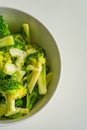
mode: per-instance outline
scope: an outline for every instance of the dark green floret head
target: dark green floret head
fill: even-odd
[[[5,79],[7,80],[3,79],[5,80],[1,79],[0,80],[0,90],[3,92],[12,92],[12,90],[19,89],[21,85],[20,86],[20,82],[10,79]]]

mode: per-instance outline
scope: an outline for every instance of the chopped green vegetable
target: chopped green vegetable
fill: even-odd
[[[4,20],[3,16],[0,16],[0,38],[10,35],[10,31],[9,31],[7,22]]]
[[[45,62],[42,66],[42,69],[37,82],[40,95],[41,94],[46,94],[47,92],[46,78],[46,64]]]
[[[18,34],[13,34],[14,41],[14,45],[11,47],[16,48],[23,50],[25,46],[25,41],[21,35],[22,34],[16,33]]]
[[[51,72],[49,72],[46,77],[46,79],[47,87],[49,85],[53,77],[53,73]]]
[[[52,79],[53,72],[50,72],[50,68],[47,64],[46,58],[46,54],[45,50],[41,47],[34,43],[30,43],[30,32],[29,25],[25,23],[24,23],[19,32],[15,33],[15,34],[10,32],[8,28],[8,25],[1,15],[0,18],[0,118],[2,118],[6,117],[6,119],[16,119],[20,118],[24,115],[28,114],[33,108],[37,102],[45,96],[48,90],[48,86]]]
[[[13,36],[7,36],[5,37],[0,39],[0,48],[9,46],[14,45],[14,41]]]
[[[29,25],[25,23],[24,23],[22,27],[21,26],[21,30],[23,37],[28,44],[30,41],[30,36]]]

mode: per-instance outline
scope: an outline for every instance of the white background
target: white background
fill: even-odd
[[[0,127],[0,130],[53,130],[87,130],[87,0],[0,0],[0,6],[14,7],[14,8],[22,10],[32,15],[41,21],[47,27],[54,37],[58,44],[61,56],[62,65],[62,69],[60,82],[58,86],[59,87],[56,92],[51,101],[47,104],[45,108],[41,110],[38,114],[32,118],[22,123],[15,126],[5,127]]]

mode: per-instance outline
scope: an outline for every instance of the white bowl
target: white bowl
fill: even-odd
[[[35,106],[29,114],[30,115],[23,116],[23,118],[19,119],[12,120],[8,119],[10,120],[0,120],[0,126],[3,125],[14,123],[24,120],[28,118],[32,118],[30,117],[32,116],[39,112],[50,100],[55,92],[55,91],[58,86],[59,78],[60,78],[61,68],[61,63],[59,51],[57,44],[54,39],[53,37],[46,27],[40,22],[35,18],[32,16],[22,11],[20,11],[16,9],[8,8],[4,7],[0,7],[0,15],[3,15],[5,20],[6,20],[9,26],[10,30],[14,32],[18,31],[20,26],[24,23],[28,23],[30,26],[31,37],[31,41],[34,43],[36,43],[42,47],[46,52],[47,57],[47,61],[49,64],[50,68],[54,75],[53,74],[53,78],[49,86],[48,92],[46,96],[44,96],[44,98],[35,105]]]

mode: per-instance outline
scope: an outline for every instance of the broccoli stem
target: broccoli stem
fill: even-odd
[[[9,46],[14,45],[14,41],[13,36],[7,36],[5,37],[0,39],[0,48]]]
[[[46,64],[45,62],[42,66],[42,70],[38,78],[37,82],[38,86],[39,94],[46,94],[47,90],[46,83]]]
[[[42,67],[39,68],[34,70],[33,70],[29,76],[30,76],[28,81],[28,85],[29,93],[31,94],[34,88],[39,76],[42,69]],[[30,79],[30,77],[31,77],[31,78]]]
[[[10,115],[10,113],[15,112],[16,108],[15,110],[15,100],[12,96],[8,95],[7,94],[6,99],[7,111],[6,116]]]
[[[26,108],[29,108],[30,100],[30,95],[28,93],[26,96]]]
[[[28,113],[29,110],[26,108],[19,108],[21,107],[16,108],[15,105],[15,99],[11,96],[8,95],[6,98],[6,112],[5,116],[7,116],[8,117],[17,113],[25,114],[29,114]]]
[[[24,23],[21,29],[22,31],[23,36],[26,42],[29,43],[30,41],[30,36],[29,25],[25,23]]]
[[[24,115],[29,113],[29,109],[25,108],[16,108],[17,111],[19,111],[19,113]]]
[[[46,77],[47,87],[48,87],[53,77],[53,72],[49,72]]]
[[[6,114],[7,109],[6,108],[6,104],[0,104],[0,118]]]

